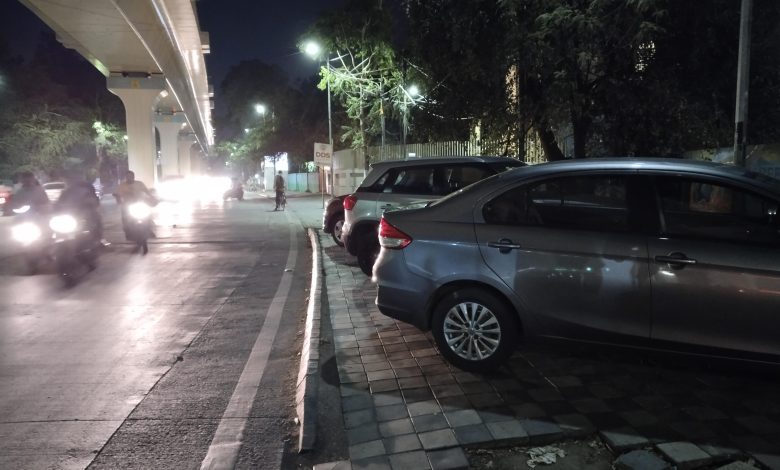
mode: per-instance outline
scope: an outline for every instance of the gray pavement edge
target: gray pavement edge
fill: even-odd
[[[299,434],[298,451],[301,452],[312,449],[316,440],[318,382],[320,330],[321,310],[321,292],[320,288],[322,272],[319,241],[317,233],[314,229],[308,228],[308,233],[312,249],[312,266],[311,285],[307,310],[306,324],[296,389],[296,409],[299,422]]]

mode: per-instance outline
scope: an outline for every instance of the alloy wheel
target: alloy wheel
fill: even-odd
[[[478,361],[488,358],[496,352],[501,342],[501,327],[494,313],[484,305],[473,302],[461,302],[449,309],[445,317],[443,328],[444,337],[449,348],[460,357],[467,360]]]

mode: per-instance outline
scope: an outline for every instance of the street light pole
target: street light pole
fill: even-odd
[[[747,125],[749,82],[750,54],[750,38],[752,7],[752,0],[742,0],[740,22],[739,55],[738,61],[736,105],[735,118],[734,161],[735,165],[744,167],[746,163],[747,139]]]
[[[326,82],[327,94],[328,123],[329,138],[329,142],[331,149],[331,189],[335,197],[335,171],[333,145],[332,126],[331,103],[330,73],[330,63],[329,52],[326,56],[326,62],[327,78]]]

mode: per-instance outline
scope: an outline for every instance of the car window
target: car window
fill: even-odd
[[[385,187],[385,192],[391,192],[397,194],[407,194],[432,195],[432,178],[433,168],[427,167],[415,167],[413,168],[407,168],[399,170],[390,184]]]
[[[665,227],[664,233],[669,235],[711,238],[743,242],[774,243],[780,242],[780,225],[777,218],[778,203],[746,190],[709,181],[677,177],[661,177],[656,179]]]
[[[586,175],[581,176],[557,178],[531,184],[512,189],[492,200],[483,207],[483,216],[488,224],[541,226],[555,228],[608,231],[627,231],[630,227],[625,176]]]

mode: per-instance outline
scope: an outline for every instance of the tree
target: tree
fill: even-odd
[[[404,101],[403,94],[404,79],[390,37],[393,21],[388,11],[382,7],[382,1],[352,0],[341,9],[332,12],[318,19],[308,33],[304,36],[305,40],[316,40],[325,51],[331,51],[335,58],[328,56],[322,58],[328,61],[328,65],[321,68],[319,89],[325,90],[328,84],[335,99],[339,101],[349,122],[343,125],[340,137],[333,140],[348,143],[351,148],[364,148],[381,135],[383,119],[388,115],[401,117],[401,105]]]

